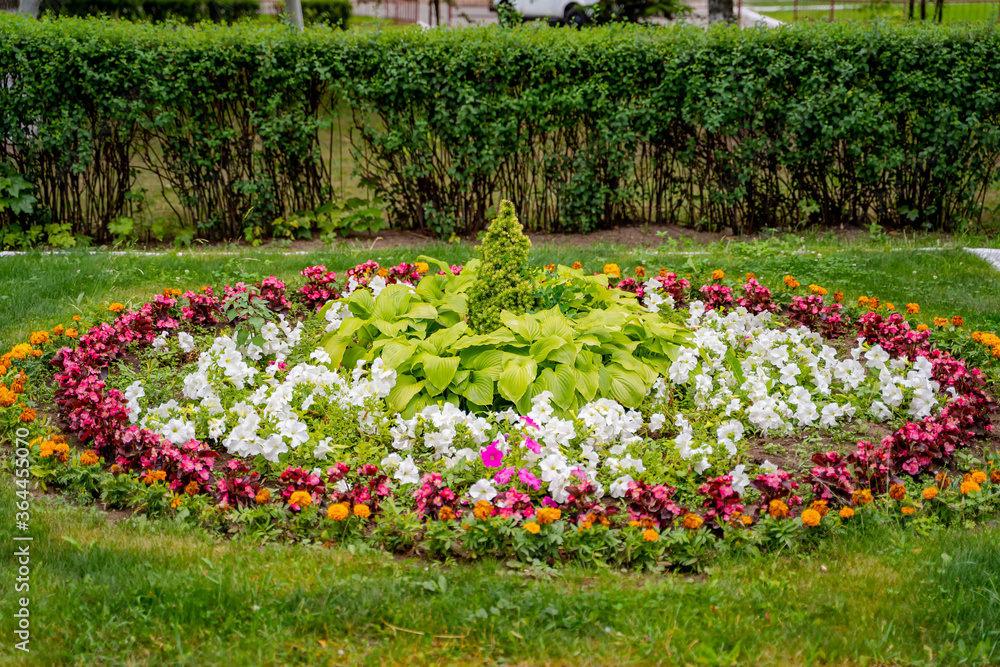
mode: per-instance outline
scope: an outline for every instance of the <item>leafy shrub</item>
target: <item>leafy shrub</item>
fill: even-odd
[[[154,21],[179,20],[192,23],[197,21],[232,22],[241,18],[255,16],[259,13],[260,5],[258,0],[81,0],[46,0],[40,4],[40,12],[61,16],[85,17],[90,16],[108,16],[125,19]]]
[[[352,7],[349,0],[302,0],[302,8],[304,21],[309,25],[323,23],[342,28],[346,28],[352,13]]]
[[[504,200],[501,204],[499,213],[484,237],[482,245],[477,248],[482,264],[476,280],[469,292],[469,323],[476,332],[482,334],[493,331],[500,326],[501,314],[504,310],[517,315],[523,314],[533,301],[532,284],[528,274],[527,261],[531,244],[529,239],[524,235],[511,203]]]

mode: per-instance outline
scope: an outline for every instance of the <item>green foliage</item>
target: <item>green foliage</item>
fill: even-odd
[[[334,27],[346,29],[352,13],[352,7],[349,0],[302,0],[302,9],[304,21],[309,25],[324,23]]]
[[[529,239],[524,235],[511,203],[505,200],[501,204],[498,216],[489,227],[481,245],[477,249],[482,265],[475,282],[469,290],[469,325],[479,334],[490,333],[500,326],[501,312],[506,311],[518,315],[523,314],[532,303],[532,281],[529,274],[527,262],[531,244]]]
[[[266,231],[257,226],[248,227],[244,232],[248,241],[258,241],[265,233],[273,238],[310,239],[314,233],[319,233],[322,240],[330,244],[340,236],[347,236],[353,233],[376,233],[385,227],[385,223],[379,201],[353,197],[342,200],[331,201],[313,210],[297,213],[286,218],[277,217]]]
[[[388,405],[408,417],[434,401],[449,401],[473,411],[512,405],[527,413],[533,398],[544,391],[552,392],[556,410],[569,415],[597,397],[609,397],[628,407],[638,407],[658,375],[665,373],[687,335],[685,329],[639,307],[631,294],[607,287],[607,277],[566,274],[565,280],[578,286],[567,293],[572,318],[557,307],[536,313],[517,315],[504,309],[500,314],[500,326],[488,334],[477,334],[464,322],[470,310],[468,293],[485,269],[475,259],[458,275],[427,275],[412,292],[406,285],[389,285],[375,298],[369,290],[360,290],[321,311],[346,307],[352,315],[321,341],[333,364],[354,367],[357,361],[381,359],[385,368],[397,371],[396,384],[388,398]],[[446,269],[444,263],[428,260]]]
[[[200,21],[231,22],[246,17],[256,17],[260,10],[259,0],[46,0],[40,4],[40,13],[69,17],[105,16],[133,20],[147,20],[157,22],[176,20],[192,23]]]
[[[335,197],[326,135],[341,117],[348,121],[358,178],[386,203],[388,219],[397,228],[420,228],[443,238],[483,230],[502,197],[511,198],[530,230],[585,231],[637,220],[749,232],[792,224],[868,224],[873,218],[884,227],[963,229],[977,222],[997,174],[993,168],[1000,150],[999,29],[995,26],[794,26],[775,32],[617,25],[580,31],[486,27],[460,31],[377,30],[354,34],[317,25],[300,34],[279,25],[169,26],[81,19],[33,20],[7,15],[0,17],[0,71],[11,80],[11,94],[0,97],[0,133],[16,172],[35,185],[37,224],[60,222],[102,244],[112,237],[107,225],[123,216],[137,218],[138,173],[149,174],[183,227],[206,239],[239,239],[245,229],[316,208]]]

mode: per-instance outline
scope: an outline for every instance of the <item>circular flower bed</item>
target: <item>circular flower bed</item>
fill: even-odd
[[[111,303],[107,316],[82,335],[69,328],[37,333],[0,359],[2,424],[21,438],[32,432],[33,474],[43,485],[155,516],[173,514],[223,533],[245,532],[261,539],[295,539],[334,544],[364,542],[387,550],[453,557],[512,556],[524,561],[599,560],[621,566],[699,568],[720,550],[779,548],[836,534],[870,518],[931,525],[994,516],[1000,505],[1000,469],[989,452],[995,408],[983,374],[934,344],[957,337],[961,322],[946,321],[940,333],[912,324],[892,305],[870,297],[845,307],[842,294],[787,278],[773,290],[749,275],[734,287],[720,270],[700,287],[673,273],[636,268],[631,279],[612,263],[595,276],[577,268],[548,266],[534,275],[534,305],[523,313],[503,311],[499,328],[483,334],[468,328],[469,291],[480,277],[478,259],[461,268],[425,259],[387,269],[369,261],[350,270],[342,280],[322,266],[307,267],[296,290],[276,278],[185,292],[170,289],[134,309]],[[55,392],[45,421],[22,399],[31,380]],[[970,339],[990,353],[995,336],[976,331]],[[967,451],[983,459],[971,470]]]

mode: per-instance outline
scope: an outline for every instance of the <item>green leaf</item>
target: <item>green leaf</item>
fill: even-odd
[[[534,341],[530,346],[529,351],[530,356],[535,359],[536,362],[541,363],[547,360],[550,353],[564,346],[566,342],[563,338],[556,336],[549,336]]]
[[[536,383],[540,382],[545,390],[552,392],[554,403],[564,409],[568,409],[574,401],[576,392],[576,371],[567,365],[558,365],[555,370],[548,368],[543,369],[539,375]]]
[[[492,406],[494,402],[494,382],[488,374],[480,371],[472,371],[469,383],[461,393],[468,401],[476,405],[486,407]]]
[[[406,342],[403,338],[396,341],[388,341],[382,348],[380,356],[386,369],[396,369],[405,361],[412,357],[417,345]]]
[[[423,364],[424,374],[430,384],[436,389],[438,394],[448,387],[455,375],[460,361],[459,357],[442,357],[432,354],[424,353],[415,360],[415,364],[419,362]]]
[[[387,406],[394,411],[401,412],[409,405],[411,400],[424,388],[425,380],[418,380],[411,375],[398,375],[394,386],[387,399]]]
[[[462,351],[460,355],[463,367],[476,371],[480,371],[484,373],[492,380],[498,380],[504,366],[504,354],[499,350],[493,348],[479,349],[474,349],[470,348]]]
[[[625,407],[633,408],[638,406],[646,395],[646,388],[639,374],[629,371],[617,364],[599,367],[601,394],[605,397],[613,399]]]
[[[498,392],[506,399],[516,403],[524,394],[536,376],[537,365],[534,359],[512,355],[508,355],[505,360],[503,369],[498,380]]]

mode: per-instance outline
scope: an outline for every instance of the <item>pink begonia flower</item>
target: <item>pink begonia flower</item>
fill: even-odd
[[[505,485],[509,483],[515,471],[514,467],[506,467],[499,472],[495,474],[494,481],[497,485]]]
[[[518,477],[521,482],[527,486],[535,490],[539,490],[541,485],[541,479],[536,477],[526,468],[525,468],[518,471]]]
[[[535,440],[531,438],[526,438],[524,442],[525,447],[536,454],[539,454],[541,451],[541,447],[539,443]]]
[[[502,452],[496,447],[496,440],[480,452],[482,461],[485,466],[491,468],[500,467],[504,456]]]

